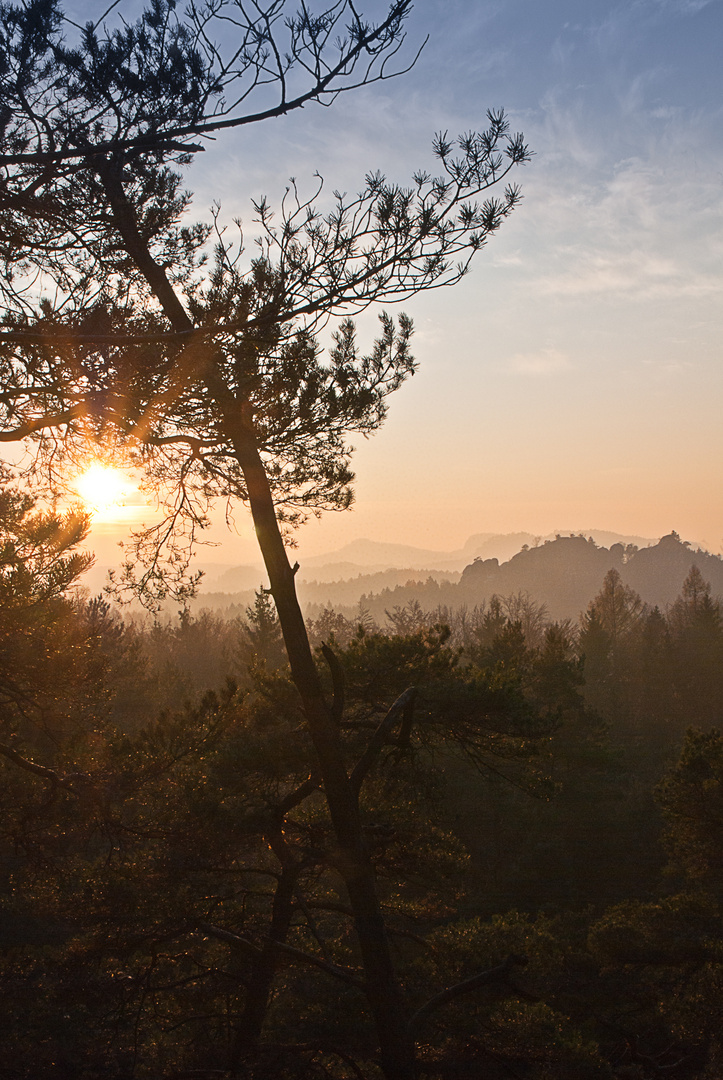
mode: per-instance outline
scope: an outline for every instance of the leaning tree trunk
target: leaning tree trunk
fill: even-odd
[[[267,476],[253,432],[252,418],[244,416],[244,407],[227,386],[218,367],[214,345],[189,343],[182,366],[184,378],[201,376],[220,413],[224,429],[244,476],[256,533],[269,577],[293,678],[298,691],[316,753],[337,846],[337,864],[349,895],[364,969],[366,994],[374,1017],[380,1048],[382,1070],[389,1080],[416,1080],[415,1045],[408,1031],[406,1009],[393,964],[376,885],[376,877],[362,837],[357,794],[345,770],[339,728],[325,701],[296,592],[293,572],[286,553]],[[100,156],[94,165],[107,193],[116,227],[128,252],[145,278],[175,330],[189,334],[195,328],[163,269],[153,258],[139,227],[136,213],[123,188],[121,169]]]
[[[345,768],[339,728],[324,697],[295,588],[295,572],[288,561],[266,472],[250,427],[232,395],[211,376],[208,387],[223,412],[225,426],[245,479],[256,533],[267,570],[294,681],[301,698],[310,734],[317,754],[327,803],[338,847],[337,864],[347,890],[355,924],[365,976],[366,994],[373,1014],[380,1047],[382,1069],[388,1080],[413,1080],[417,1075],[414,1044],[408,1032],[405,1002],[395,972],[378,895],[375,872],[363,839],[357,796]]]

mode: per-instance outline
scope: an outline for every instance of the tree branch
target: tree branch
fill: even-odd
[[[363,781],[375,763],[383,747],[387,741],[389,733],[400,716],[405,714],[406,710],[412,710],[417,691],[415,687],[410,687],[399,696],[375,731],[366,750],[353,769],[349,781],[351,790],[358,797]]]
[[[515,993],[519,993],[516,987],[512,987],[509,983],[509,976],[513,968],[517,966],[525,966],[528,962],[528,957],[512,954],[499,965],[481,972],[474,976],[450,987],[436,995],[413,1014],[408,1023],[410,1032],[416,1028],[434,1012],[444,1005],[457,998],[487,985],[498,983],[509,984]]]
[[[79,403],[59,413],[48,414],[33,420],[29,420],[17,427],[9,430],[0,431],[0,443],[20,441],[46,428],[53,427],[61,427],[88,414],[88,405],[84,403]]]
[[[274,809],[281,818],[282,818],[299,804],[312,793],[321,787],[321,776],[315,771],[293,791],[288,794]]]
[[[339,967],[311,954],[306,953],[294,947],[282,942],[272,942],[275,948],[297,960],[308,965],[314,966],[351,986],[364,991],[366,987],[365,981],[346,969]]]
[[[22,769],[32,774],[39,776],[44,780],[56,786],[62,786],[62,777],[57,771],[38,764],[29,759],[24,758],[21,754],[4,744],[0,744],[0,754],[2,755]]]
[[[23,770],[39,777],[47,783],[63,789],[76,798],[81,798],[88,793],[88,785],[92,783],[92,778],[87,774],[79,772],[75,773],[62,773],[26,758],[5,744],[0,744],[0,755],[5,757]],[[79,782],[85,785],[85,792],[81,792],[73,786]]]
[[[207,936],[212,937],[229,945],[236,949],[243,951],[254,957],[260,956],[262,952],[261,948],[249,939],[206,923],[198,923],[197,930]]]
[[[91,146],[77,147],[17,154],[0,155],[0,167],[28,164],[47,164],[87,158],[91,154],[102,154],[133,150],[140,152],[166,149],[185,154],[202,151],[203,147],[196,144],[178,142],[190,136],[208,135],[215,132],[239,127],[286,115],[313,101],[329,97],[334,98],[340,93],[406,73],[416,62],[426,41],[422,44],[409,64],[400,70],[388,75],[383,69],[375,75],[369,65],[359,81],[340,86],[333,86],[335,80],[348,76],[364,52],[373,54],[388,50],[389,40],[400,39],[399,28],[412,6],[412,0],[397,0],[390,8],[387,18],[377,26],[366,27],[366,32],[358,34],[354,43],[342,52],[337,63],[322,75],[316,74],[315,84],[290,100],[282,99],[279,104],[256,113],[222,119],[204,119],[195,123],[179,125],[165,131],[101,141]],[[284,87],[284,79],[275,79]],[[293,59],[300,61],[298,53]]]
[[[327,961],[282,942],[266,937],[263,942],[270,945],[275,949],[304,964],[316,967],[337,979],[360,990],[365,990],[365,984],[363,980],[351,972]],[[199,923],[197,929],[202,933],[215,938],[243,951],[255,956],[260,956],[262,951],[260,947],[247,938],[206,923]]]

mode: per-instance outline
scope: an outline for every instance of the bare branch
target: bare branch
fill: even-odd
[[[257,957],[261,955],[262,949],[248,938],[233,933],[207,923],[198,923],[197,928],[198,932],[228,944],[234,948],[242,951],[253,957]]]
[[[207,96],[226,90],[245,74],[252,73],[252,85],[237,100],[222,108],[220,115],[201,114],[192,121],[142,133],[95,140],[80,139],[76,131],[63,145],[56,147],[50,130],[46,141],[51,144],[40,150],[0,155],[0,168],[19,165],[43,165],[84,160],[89,154],[152,153],[173,151],[184,154],[199,152],[203,147],[184,141],[190,136],[209,136],[216,132],[249,125],[288,114],[314,101],[329,104],[341,93],[403,74],[413,66],[421,51],[421,46],[408,65],[387,73],[388,53],[395,55],[404,39],[401,28],[412,6],[412,0],[396,0],[391,4],[386,18],[377,25],[364,25],[356,18],[358,31],[341,42],[340,54],[336,64],[322,68],[319,59],[326,43],[315,28],[305,39],[299,36],[294,40],[295,20],[289,20],[288,25],[292,32],[291,50],[287,58],[289,66],[297,65],[311,75],[311,84],[292,99],[286,97],[286,63],[282,60],[273,34],[269,31],[261,33],[259,40],[270,40],[277,58],[277,65],[268,78],[264,76],[264,56],[259,50],[253,56],[242,47],[235,55],[243,61],[237,72],[232,65],[219,68],[217,50],[212,46],[205,76]],[[277,83],[280,89],[280,99],[277,104],[259,111],[239,116],[224,116],[247,97],[251,89],[269,83]],[[360,59],[367,54],[372,59],[357,80],[350,77]],[[247,34],[258,34],[258,25],[264,18],[258,17],[249,21],[245,28]],[[317,52],[317,61],[312,67],[303,58],[311,49]],[[62,50],[56,49],[58,59],[62,58]],[[378,72],[375,67],[379,62],[382,66]],[[341,5],[340,16],[346,6]]]
[[[365,982],[352,972],[311,954],[282,942],[266,937],[264,943],[299,962],[319,969],[339,980],[360,990],[365,990]],[[253,956],[260,956],[262,951],[260,947],[247,938],[206,923],[200,923],[197,928],[199,932],[220,940]]]
[[[432,998],[413,1014],[408,1023],[409,1029],[413,1032],[433,1013],[446,1004],[459,997],[474,991],[482,987],[494,984],[509,984],[509,976],[514,967],[527,965],[528,959],[524,956],[512,954],[500,964],[493,968],[484,971],[439,993]],[[520,992],[515,988],[509,987],[515,992]]]
[[[21,441],[46,429],[55,429],[65,426],[87,414],[88,408],[86,404],[78,404],[60,413],[45,414],[33,420],[29,420],[15,428],[0,431],[0,442],[14,442]]]
[[[287,944],[274,941],[273,946],[283,953],[302,963],[316,967],[330,975],[362,991],[366,990],[366,985],[363,979],[348,970],[327,962],[321,958],[305,952]]]
[[[318,772],[315,772],[293,791],[286,796],[274,809],[280,817],[284,817],[293,809],[321,787],[321,778]]]
[[[391,707],[388,712],[375,731],[366,750],[353,769],[349,779],[350,788],[358,798],[363,781],[377,760],[383,747],[387,742],[394,726],[407,711],[413,709],[417,691],[415,687],[410,687],[401,694]]]
[[[86,798],[92,787],[93,780],[88,774],[79,772],[71,773],[63,772],[44,766],[24,757],[18,752],[5,744],[0,744],[0,755],[5,757],[23,770],[39,777],[53,786],[61,788],[77,798]]]

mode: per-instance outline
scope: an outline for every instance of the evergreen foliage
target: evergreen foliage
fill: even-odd
[[[410,320],[382,315],[378,341],[364,355],[349,314],[456,281],[518,202],[517,188],[487,193],[530,155],[500,112],[489,112],[485,130],[433,143],[439,177],[420,170],[406,188],[371,173],[356,197],[334,196],[330,210],[290,186],[278,223],[264,199],[256,205],[261,248],[245,265],[216,220],[216,251],[209,259],[209,228],[184,224],[189,201],[179,176],[209,132],[265,119],[388,76],[411,5],[400,0],[374,25],[343,0],[314,15],[276,1],[247,8],[222,1],[179,14],[172,0],[153,0],[137,21],[111,31],[91,23],[68,45],[57,0],[0,7],[0,198],[2,439],[34,442],[38,473],[57,483],[56,465],[100,444],[144,467],[147,485],[167,497],[168,519],[140,541],[141,581],[130,559],[125,577],[156,599],[189,595],[178,534],[192,538],[215,497],[249,502],[271,583],[243,619],[229,625],[183,612],[177,624],[124,625],[103,600],[87,601],[73,587],[90,558],[77,552],[87,525],[82,515],[38,507],[4,477],[0,502],[0,772],[0,985],[7,1004],[1,1068],[8,1080],[57,1078],[362,1077],[570,1077],[714,1077],[720,1074],[720,738],[722,622],[718,603],[696,567],[669,611],[647,610],[616,564],[575,632],[520,596],[498,597],[474,619],[452,628],[417,605],[392,608],[388,634],[365,618],[357,629],[328,611],[312,632],[322,641],[313,655],[279,525],[351,501],[348,435],[378,428],[390,394],[413,372]],[[676,880],[665,878],[653,787],[657,786]],[[257,89],[279,96],[259,113],[243,112]],[[601,569],[603,556],[583,538],[569,539]],[[339,315],[325,360],[318,331]],[[614,562],[631,567],[642,553],[619,550]],[[234,33],[213,44],[232,7]],[[170,573],[158,552],[170,543]]]
[[[268,594],[260,592],[246,619],[225,623],[210,616],[124,625],[103,602],[74,598],[72,564],[83,528],[57,533],[58,520],[4,485],[4,548],[35,557],[31,602],[22,573],[8,579],[3,594],[3,623],[25,610],[25,646],[42,645],[55,678],[52,709],[42,680],[31,708],[3,705],[0,927],[0,983],[7,1003],[1,1067],[9,1078],[168,1076],[338,1077],[378,1075],[376,1049],[367,1023],[352,913],[339,889],[338,853],[315,775],[315,756],[285,664],[278,662],[278,626]],[[608,726],[586,704],[586,662],[572,626],[529,620],[530,637],[522,629],[518,604],[502,598],[466,637],[412,609],[408,630],[399,611],[387,631],[361,622],[334,646],[345,698],[342,724],[350,765],[375,757],[360,800],[361,818],[424,1076],[506,1075],[511,1069],[534,1080],[552,1077],[715,1077],[720,1063],[720,735],[716,729],[690,731],[676,764],[678,668],[668,660],[690,642],[677,631],[714,601],[695,577],[668,613],[640,612],[633,596],[622,597],[637,614],[618,641],[620,662],[630,674],[619,716],[620,693],[602,699]],[[668,678],[650,697],[651,665],[634,667],[642,648]],[[663,831],[652,800],[653,766],[666,773],[655,794],[667,824]],[[16,655],[3,651],[2,679],[22,671]],[[590,612],[602,610],[612,582],[606,581]],[[66,568],[62,580],[43,573],[57,563]],[[718,625],[706,616],[703,627],[714,642]],[[671,856],[671,877],[664,873],[662,842]]]

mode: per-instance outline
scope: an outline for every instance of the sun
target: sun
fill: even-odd
[[[95,461],[75,480],[74,487],[87,509],[97,515],[106,515],[110,511],[122,507],[133,487],[132,481],[116,468]]]

